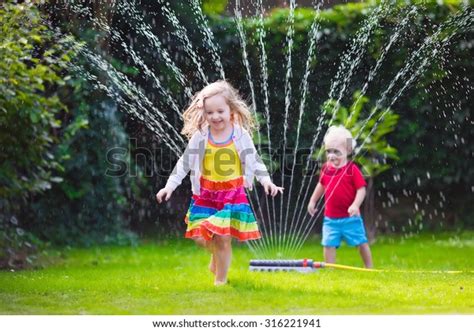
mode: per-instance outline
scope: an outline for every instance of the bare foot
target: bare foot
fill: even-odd
[[[219,281],[215,280],[214,285],[217,286],[223,286],[227,284],[227,281]]]
[[[214,254],[211,254],[211,258],[210,262],[209,267],[210,272],[214,274],[215,276],[216,272],[216,262],[214,256]]]

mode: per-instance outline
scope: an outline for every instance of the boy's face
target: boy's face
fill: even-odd
[[[325,150],[326,154],[327,162],[334,167],[337,168],[343,167],[347,163],[348,149],[346,139],[338,137],[331,137],[328,139],[326,139],[325,146]]]

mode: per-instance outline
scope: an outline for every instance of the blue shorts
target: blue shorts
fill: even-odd
[[[353,217],[339,218],[332,218],[324,217],[322,232],[322,238],[321,245],[329,247],[339,247],[343,238],[349,246],[358,246],[368,242],[363,222],[362,217],[358,216],[351,216]]]

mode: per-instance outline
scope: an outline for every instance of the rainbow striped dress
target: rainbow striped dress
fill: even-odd
[[[187,224],[186,238],[202,237],[206,240],[211,240],[214,235],[231,236],[241,241],[258,239],[261,237],[254,214],[250,206],[245,190],[241,163],[235,146],[231,136],[225,143],[215,143],[209,133],[203,161],[202,173],[200,179],[200,195],[193,195],[185,220]]]

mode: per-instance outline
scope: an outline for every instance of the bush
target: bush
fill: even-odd
[[[49,190],[54,184],[62,181],[61,172],[64,155],[55,152],[55,147],[60,143],[72,138],[76,130],[84,126],[83,122],[75,120],[65,123],[61,120],[67,115],[67,109],[56,93],[67,83],[68,77],[63,75],[75,51],[68,46],[68,38],[58,38],[43,24],[40,13],[34,6],[26,4],[20,5],[7,3],[0,6],[0,23],[2,30],[0,37],[0,108],[0,268],[14,268],[29,266],[35,257],[36,249],[40,243],[35,235],[25,230],[25,224],[17,217],[32,196]]]
[[[30,5],[20,5],[4,4],[0,9],[0,21],[2,28],[0,54],[0,110],[3,114],[0,118],[0,142],[2,147],[0,151],[0,197],[5,199],[28,196],[28,194],[42,192],[51,188],[52,182],[60,182],[61,178],[54,175],[61,167],[61,156],[52,154],[52,147],[59,142],[66,128],[59,119],[67,110],[54,91],[66,83],[67,77],[62,77],[61,72],[66,69],[73,53],[65,44],[65,39],[56,39],[42,22],[38,10]]]
[[[127,135],[117,114],[116,105],[71,71],[72,58],[77,66],[78,43],[70,36],[58,34],[43,22],[44,18],[37,8],[30,4],[3,4],[0,8],[0,21],[2,28],[0,39],[0,113],[0,259],[0,268],[22,268],[31,265],[44,241],[55,244],[88,245],[95,243],[131,243],[136,237],[129,231],[126,211],[127,201],[123,178],[105,177],[107,149],[112,147],[127,146]],[[127,183],[126,187],[133,187],[133,183]]]

